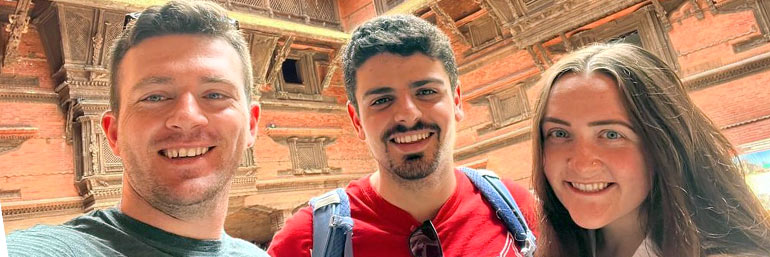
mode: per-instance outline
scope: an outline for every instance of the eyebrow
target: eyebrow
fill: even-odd
[[[218,77],[207,76],[200,78],[201,83],[219,83],[228,84],[233,86],[237,85],[234,82],[228,79],[222,77]]]
[[[589,126],[593,126],[614,125],[619,125],[624,126],[630,129],[635,131],[635,129],[628,123],[624,121],[618,120],[598,120],[600,121],[596,121],[590,122],[588,124]],[[566,126],[571,126],[571,123],[568,122],[557,118],[549,117],[545,117],[543,122],[550,122],[560,124]]]
[[[145,77],[135,84],[134,89],[137,89],[147,87],[151,85],[160,84],[170,84],[173,80],[172,78],[168,77],[155,76],[151,76],[149,77]]]
[[[444,83],[444,81],[439,79],[433,78],[430,78],[426,79],[420,80],[410,83],[409,87],[413,89],[414,88],[418,88],[431,83]],[[386,86],[385,86],[383,87],[382,87],[371,89],[365,92],[363,96],[364,97],[371,95],[380,94],[390,93],[394,91],[394,89],[390,87]]]

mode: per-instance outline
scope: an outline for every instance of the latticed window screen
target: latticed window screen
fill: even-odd
[[[473,47],[478,47],[486,44],[495,40],[500,34],[499,30],[494,21],[489,15],[483,17],[469,23],[468,25],[471,41]]]
[[[335,4],[333,0],[308,0],[304,3],[306,3],[306,12],[310,17],[324,21],[328,21],[333,22],[337,20],[336,13],[334,8]]]
[[[493,95],[487,97],[489,101],[491,114],[494,127],[501,127],[526,119],[529,114],[529,109],[528,102],[526,98],[526,94],[523,88],[519,87],[512,90]]]
[[[298,142],[296,146],[296,157],[297,162],[294,166],[299,169],[305,170],[312,169],[321,169],[325,168],[323,164],[321,149],[319,146],[320,143],[310,143]]]
[[[271,9],[277,12],[283,13],[287,13],[300,14],[302,13],[302,0],[270,0]]]
[[[101,142],[101,149],[103,156],[104,164],[109,167],[112,166],[122,166],[122,163],[120,158],[113,154],[112,149],[110,148],[106,138],[102,138]]]

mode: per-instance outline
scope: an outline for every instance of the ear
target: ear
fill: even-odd
[[[120,153],[118,145],[118,123],[117,118],[112,111],[109,110],[102,114],[101,125],[104,133],[108,141],[109,145],[113,152],[115,156],[120,156]]]
[[[251,107],[249,115],[249,132],[250,138],[248,144],[249,148],[250,147],[254,145],[258,129],[258,125],[259,117],[261,113],[261,108],[259,104],[253,104]]]
[[[365,132],[363,130],[361,124],[360,119],[356,110],[356,108],[349,100],[347,103],[347,108],[349,116],[358,136],[361,140],[365,140],[366,138]]]
[[[453,101],[455,109],[455,118],[457,122],[461,121],[464,117],[464,113],[462,105],[462,97],[459,82],[455,89]]]

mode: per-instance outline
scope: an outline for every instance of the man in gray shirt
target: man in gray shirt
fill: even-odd
[[[268,256],[251,243],[228,236],[223,229],[227,212],[230,183],[244,150],[254,143],[260,107],[250,103],[252,72],[250,57],[244,38],[238,30],[238,23],[227,17],[226,11],[217,5],[206,2],[171,2],[163,6],[147,8],[141,14],[127,14],[125,30],[115,41],[111,54],[111,91],[110,110],[103,115],[102,126],[113,152],[122,159],[124,165],[122,198],[118,207],[91,212],[58,226],[38,226],[10,234],[7,239],[9,254],[13,256]]]

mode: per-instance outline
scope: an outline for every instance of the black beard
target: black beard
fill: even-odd
[[[420,130],[426,128],[434,130],[438,143],[437,149],[430,158],[426,157],[424,153],[420,153],[405,155],[400,165],[397,165],[392,159],[388,158],[388,170],[402,179],[410,181],[419,180],[427,177],[432,174],[437,170],[441,156],[443,147],[440,139],[441,129],[437,124],[428,124],[418,121],[413,127],[409,128],[402,125],[398,125],[386,131],[383,135],[382,140],[386,146],[390,137],[390,136],[396,133],[404,133],[410,131]],[[387,155],[389,152],[387,146],[385,149]]]

